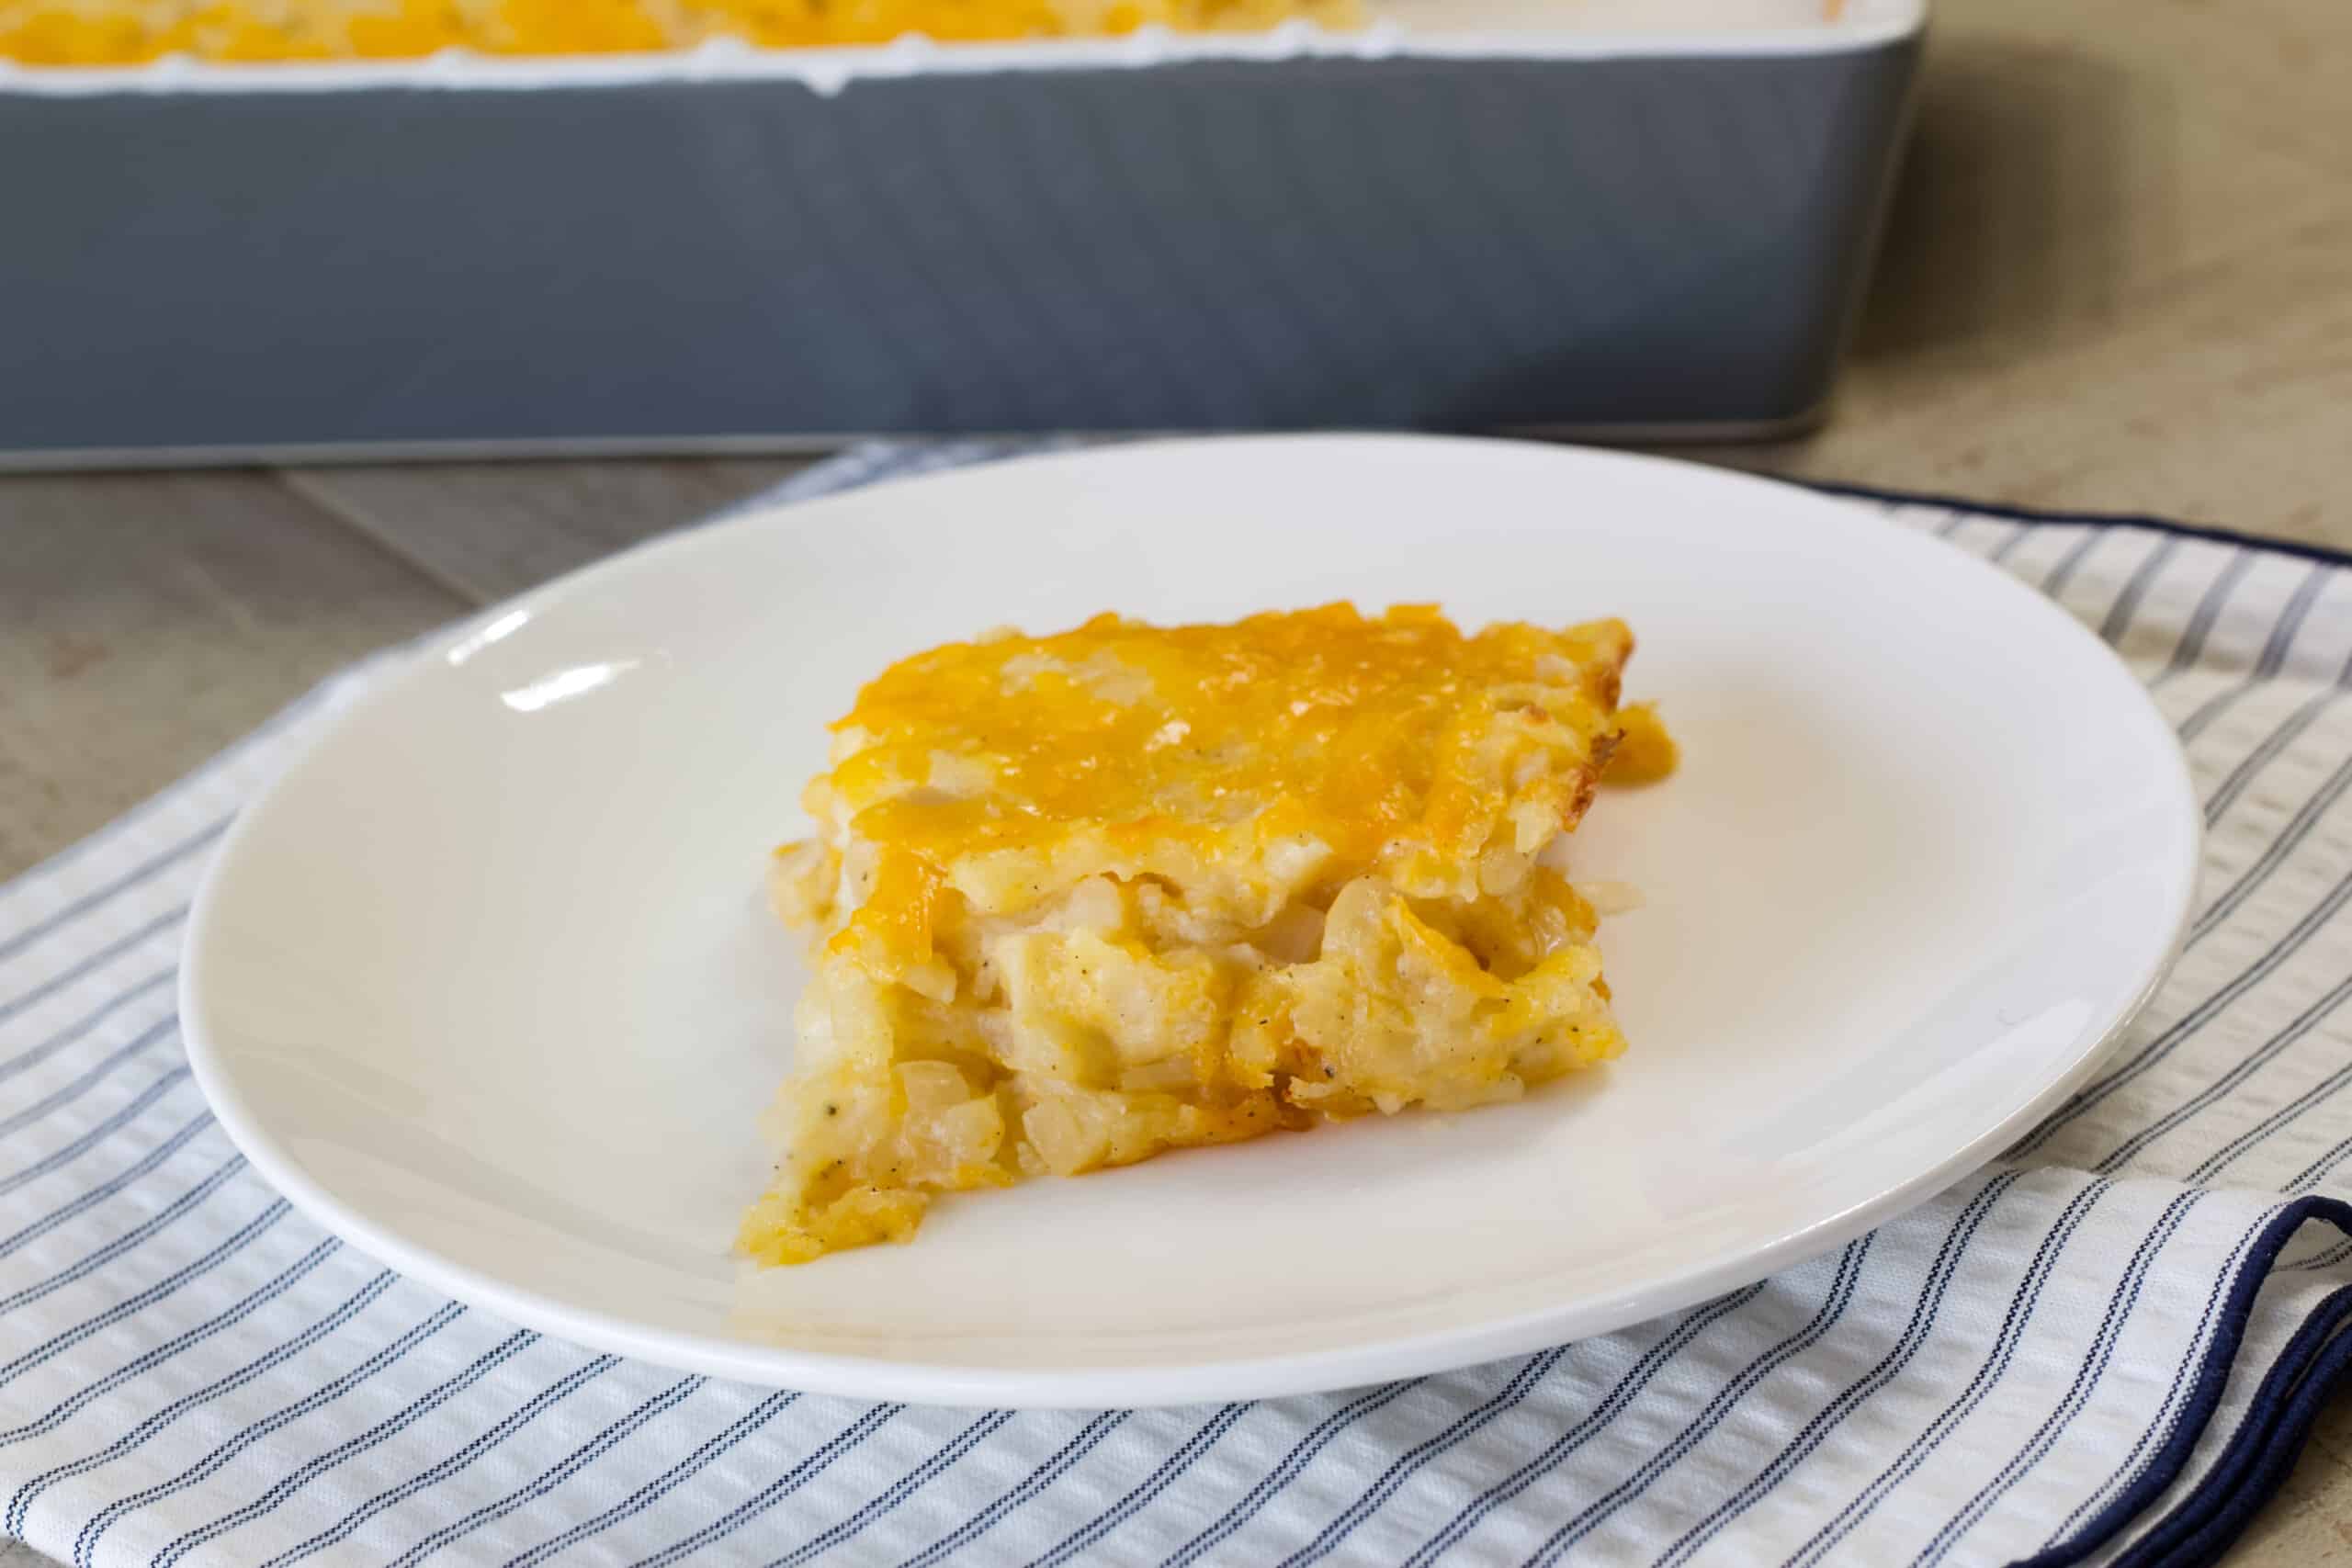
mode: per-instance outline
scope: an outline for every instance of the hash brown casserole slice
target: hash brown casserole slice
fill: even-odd
[[[1617,705],[1633,635],[1616,619],[1556,629],[1501,623],[1465,637],[1433,606],[1405,605],[1370,618],[1344,603],[1222,625],[1159,628],[1106,615],[1057,637],[1002,635],[922,653],[888,669],[833,728],[830,769],[803,795],[819,835],[777,851],[770,886],[778,913],[810,935],[812,979],[797,1010],[797,1061],[770,1113],[782,1163],[740,1229],[742,1250],[769,1264],[912,1235],[933,1195],[1133,1162],[1163,1152],[1416,1105],[1452,1110],[1491,1102],[1620,1054],[1589,903],[1562,873],[1559,852],[1630,725],[1645,775],[1672,765],[1671,744],[1646,712]]]

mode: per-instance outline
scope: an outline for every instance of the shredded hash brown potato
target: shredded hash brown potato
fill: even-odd
[[[810,934],[813,977],[797,1013],[797,1059],[770,1117],[782,1164],[741,1228],[742,1250],[769,1264],[912,1235],[933,1195],[1133,1162],[1159,1153],[1415,1105],[1452,1110],[1501,1100],[1622,1051],[1594,940],[1597,914],[1562,872],[1560,849],[1621,744],[1638,735],[1644,777],[1673,765],[1672,745],[1652,714],[1617,707],[1632,634],[1614,619],[1555,630],[1508,623],[1464,637],[1432,606],[1401,606],[1370,618],[1345,604],[1227,624],[1157,628],[1106,615],[1059,637],[1000,637],[937,649],[889,668],[835,727],[829,770],[803,795],[820,835],[777,851],[770,886],[778,913]]]
[[[1182,31],[1261,30],[1298,17],[1342,27],[1356,21],[1354,0],[0,0],[0,56],[39,65],[119,65],[179,53],[222,62],[419,58],[453,47],[495,54],[551,55],[681,49],[719,37],[773,48],[884,43],[912,32],[943,41],[1006,40],[1045,37],[1118,35],[1153,25]]]

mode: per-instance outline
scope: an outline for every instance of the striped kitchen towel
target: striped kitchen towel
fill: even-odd
[[[2352,570],[2337,558],[2142,519],[2040,516],[1932,501],[1856,499],[1999,562],[2099,630],[2145,680],[2190,754],[2209,827],[2202,904],[2176,974],[2098,1075],[1995,1167],[1845,1248],[1681,1314],[1521,1359],[1346,1393],[1206,1407],[1023,1415],[856,1404],[680,1375],[533,1335],[389,1273],[303,1219],[241,1162],[189,1080],[174,1020],[175,963],[190,893],[231,816],[369,675],[346,676],[112,827],[0,893],[0,1529],[75,1565],[500,1564],[1497,1563],[2208,1562],[2278,1484],[2352,1349]],[[989,455],[970,446],[865,447],[796,480],[793,495]]]

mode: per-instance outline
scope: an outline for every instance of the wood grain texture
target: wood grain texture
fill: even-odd
[[[809,458],[386,466],[289,471],[284,478],[300,493],[377,540],[450,591],[476,604],[490,604],[763,490],[808,466]]]
[[[16,477],[0,485],[0,876],[12,874],[110,819],[263,720],[334,669],[452,618],[465,602],[263,474],[225,472],[197,475]]]
[[[1749,468],[2051,507],[2146,512],[2352,548],[2352,141],[2343,104],[2352,103],[2352,8],[2333,0],[2268,0],[2222,6],[2181,0],[1946,0],[1935,11],[1915,136],[1888,224],[1883,255],[1829,423],[1809,439],[1750,447],[1681,452]]]

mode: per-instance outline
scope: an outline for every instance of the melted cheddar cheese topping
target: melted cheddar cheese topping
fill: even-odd
[[[1621,621],[1601,621],[1558,631],[1510,623],[1464,636],[1431,606],[1400,606],[1371,618],[1342,604],[1222,625],[1159,628],[1105,615],[1063,635],[952,644],[902,661],[868,686],[836,728],[831,769],[804,797],[813,816],[879,852],[904,851],[988,912],[1012,913],[1087,874],[1163,875],[1230,909],[1261,917],[1312,886],[1374,871],[1425,897],[1473,891],[1489,846],[1526,854],[1578,817],[1619,728],[1613,711],[1632,636]]]
[[[1299,16],[1344,26],[1353,18],[1351,0],[0,0],[0,55],[40,66],[126,65],[171,54],[236,62],[424,57],[452,47],[495,54],[548,55],[671,50],[722,37],[770,48],[880,44],[914,32],[945,42],[1123,34],[1148,25],[1185,31],[1261,29]]]

